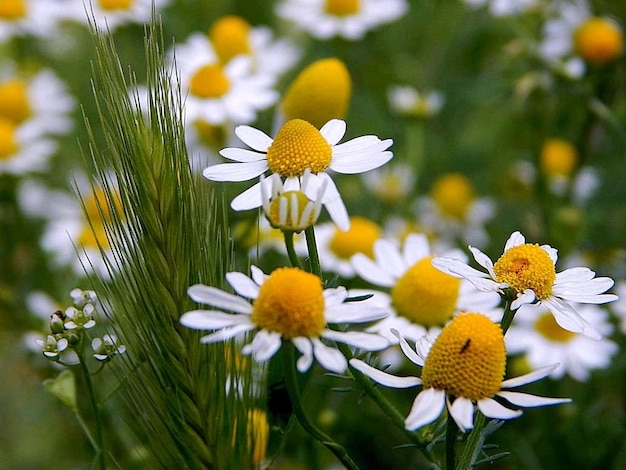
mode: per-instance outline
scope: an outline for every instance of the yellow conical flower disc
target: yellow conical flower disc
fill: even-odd
[[[216,53],[221,62],[225,64],[237,55],[248,54],[252,51],[248,39],[250,31],[250,25],[243,18],[233,15],[229,15],[221,18],[214,23],[209,33],[209,37]]]
[[[360,11],[360,0],[326,0],[324,9],[326,13],[336,16],[348,16],[356,14]]]
[[[301,270],[297,268],[284,267],[274,270],[261,286],[258,296],[254,303],[251,320],[260,328],[279,333],[285,338],[306,337],[316,337],[320,335],[325,325],[323,288],[321,279],[313,274]]]
[[[444,273],[432,266],[431,261],[433,257],[428,257],[421,260],[406,271],[391,290],[392,304],[397,313],[416,323],[429,327],[444,324],[454,313],[458,298],[461,280]]]
[[[217,64],[210,64],[202,67],[192,76],[190,83],[190,93],[198,97],[208,99],[222,97],[229,89],[230,83],[221,66]]]
[[[421,376],[425,388],[433,388],[446,391],[454,396],[466,398],[475,401],[492,396],[500,390],[505,371],[506,361],[506,354],[503,334],[500,326],[480,313],[465,313],[456,317],[445,327],[435,341],[425,361]]]
[[[373,249],[375,241],[382,237],[382,229],[376,224],[368,219],[361,217],[350,217],[350,227],[348,231],[343,231],[336,229],[334,234],[329,243],[329,249],[339,258],[347,260],[357,253],[362,253],[373,259]]]
[[[100,5],[103,10],[130,10],[134,0],[99,0]]]
[[[324,171],[330,165],[332,157],[332,150],[330,145],[313,125],[301,119],[294,119],[287,122],[281,127],[267,151],[267,159],[270,170],[284,177],[301,177],[308,167],[314,174]]]
[[[23,80],[14,79],[0,83],[0,117],[6,118],[16,123],[20,123],[27,119],[31,114],[31,109],[27,86]]]
[[[522,293],[527,289],[531,289],[539,300],[544,300],[551,296],[554,283],[556,279],[554,264],[548,254],[538,244],[523,244],[509,249],[500,257],[494,265],[494,271],[496,275],[496,280],[501,283],[506,283],[518,293]]]
[[[351,77],[343,62],[335,58],[329,58],[316,61],[303,70],[295,79],[287,90],[281,103],[281,109],[286,120],[299,118],[308,121],[317,128],[321,128],[325,123],[334,118],[343,119],[346,115],[351,95]]]
[[[312,203],[306,195],[300,191],[287,191],[272,200],[270,204],[270,208],[269,212],[266,216],[271,226],[282,230],[299,232],[313,225],[316,220],[315,213],[311,212],[310,216],[300,224],[303,212],[308,205]],[[285,220],[281,221],[280,207],[282,200],[286,208]],[[295,203],[296,207],[296,221],[292,217],[292,208]]]
[[[15,134],[15,125],[10,121],[4,118],[0,118],[0,160],[7,160],[16,154],[19,150],[19,146]]]
[[[88,196],[83,201],[87,219],[84,227],[78,238],[78,242],[81,246],[94,248],[98,248],[99,245],[105,248],[109,246],[105,228],[105,222],[110,220],[112,215],[112,209],[107,199],[105,191],[101,188],[97,188]],[[114,198],[115,211],[120,215],[121,202],[118,195],[115,193]]]
[[[442,212],[458,219],[464,220],[467,214],[467,211],[475,198],[474,188],[468,179],[462,175],[457,173],[452,173],[441,176],[434,184],[431,191],[431,195]]]
[[[560,139],[553,138],[547,141],[543,145],[540,157],[540,166],[543,172],[547,175],[558,175],[567,176],[572,174],[578,162],[578,154],[576,149],[570,142]]]
[[[622,53],[624,41],[622,31],[616,23],[606,18],[595,17],[586,21],[575,31],[574,38],[575,49],[582,58],[591,63],[600,64],[606,63],[615,59]]]
[[[27,5],[25,0],[2,0],[0,3],[0,18],[10,21],[20,19],[25,17],[27,12]]]
[[[540,316],[535,323],[535,330],[548,340],[564,343],[568,342],[576,336],[576,334],[561,327],[556,321],[551,312],[546,312]]]

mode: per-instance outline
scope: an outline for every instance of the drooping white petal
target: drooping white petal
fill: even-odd
[[[470,399],[459,397],[454,400],[454,402],[448,407],[450,414],[461,431],[464,432],[469,429],[473,428],[474,405]]]
[[[251,272],[251,276],[255,283],[261,286],[269,276],[264,273],[260,268],[252,264],[250,268]]]
[[[385,372],[370,366],[366,363],[356,358],[354,358],[349,361],[350,366],[372,379],[374,381],[382,385],[393,388],[408,388],[420,385],[422,384],[422,380],[417,377],[409,376],[401,377],[389,374]]]
[[[240,324],[229,327],[223,328],[209,335],[202,337],[200,341],[205,344],[225,341],[239,335],[256,328],[254,324],[248,323],[244,324]]]
[[[320,130],[320,133],[324,138],[330,146],[334,146],[342,139],[345,134],[347,126],[345,121],[337,119],[332,119],[322,126]]]
[[[327,329],[322,332],[321,336],[326,339],[344,343],[367,351],[378,351],[384,349],[389,346],[389,342],[383,337],[377,334],[354,331],[343,332]]]
[[[281,337],[280,333],[268,331],[264,329],[257,332],[252,342],[246,345],[242,349],[242,354],[252,354],[255,361],[258,362],[264,362],[271,358],[278,350],[281,345]]]
[[[523,375],[509,379],[503,381],[501,385],[501,389],[507,389],[514,388],[537,381],[544,378],[548,376],[556,369],[561,365],[558,362],[549,366],[544,367]]]
[[[215,330],[240,324],[252,324],[248,315],[244,315],[230,314],[218,311],[202,310],[193,310],[184,313],[179,320],[182,325],[189,328],[201,330]]]
[[[549,308],[557,324],[566,330],[577,333],[581,333],[593,339],[601,339],[602,335],[598,332],[577,313],[573,307],[566,302],[555,297],[552,297],[541,302],[541,305]]]
[[[210,166],[203,170],[203,176],[211,181],[224,182],[238,182],[247,181],[253,178],[257,177],[268,169],[268,165],[266,160],[259,161],[242,163],[227,163]]]
[[[236,211],[240,211],[254,209],[262,206],[262,197],[261,184],[264,184],[268,192],[272,189],[268,187],[270,184],[269,179],[265,179],[263,183],[259,182],[255,184],[234,198],[231,202],[231,208]]]
[[[245,314],[249,314],[252,312],[252,308],[251,304],[242,298],[213,287],[200,284],[196,284],[188,288],[187,292],[190,298],[195,302],[208,305],[233,312]]]
[[[273,139],[263,132],[262,131],[247,125],[240,125],[235,128],[235,133],[241,141],[253,149],[262,152],[266,152],[269,147],[273,142]]]
[[[441,257],[436,257],[431,260],[433,266],[445,273],[458,278],[465,278],[475,286],[479,290],[484,292],[497,291],[499,284],[491,279],[488,279],[488,275],[471,267],[462,261],[453,258]]]
[[[311,366],[313,362],[313,346],[309,338],[301,337],[296,337],[291,339],[295,346],[302,355],[298,358],[297,363],[297,367],[298,371],[302,373],[307,371]]]
[[[445,391],[432,388],[427,388],[418,394],[407,417],[405,419],[405,427],[409,430],[415,430],[436,420],[441,414],[445,405]]]
[[[527,407],[536,407],[553,405],[567,403],[573,401],[569,398],[555,398],[538,396],[520,392],[505,391],[497,392],[497,395],[505,399],[516,406]]]
[[[505,407],[496,401],[490,398],[486,398],[478,401],[477,404],[480,411],[487,417],[497,419],[501,419],[505,420],[512,419],[518,417],[522,414],[522,410],[512,410]]]
[[[251,279],[246,275],[240,272],[230,272],[226,274],[226,279],[238,295],[251,299],[256,299],[258,295],[259,291],[259,286]]]
[[[496,278],[492,260],[484,253],[480,250],[472,246],[468,246],[469,249],[477,263],[481,266],[488,270],[489,277],[495,280]]]
[[[315,357],[322,367],[332,372],[343,373],[347,367],[347,361],[340,351],[334,348],[329,347],[325,345],[317,338],[311,338],[311,340]]]
[[[530,289],[527,289],[523,292],[518,294],[515,300],[511,304],[511,310],[516,310],[523,305],[530,304],[534,302],[536,298],[534,291]]]
[[[386,287],[394,287],[396,280],[396,278],[380,267],[377,262],[374,261],[363,253],[357,253],[351,257],[351,263],[356,273],[365,280],[375,285]]]
[[[554,248],[549,245],[541,245],[541,247],[540,248],[546,252],[555,265],[558,259],[558,250]]]
[[[424,234],[409,234],[404,242],[403,253],[404,266],[413,266],[415,263],[431,254],[429,241]]]
[[[323,203],[324,204],[329,215],[335,224],[340,230],[344,231],[348,231],[350,228],[350,222],[348,213],[345,205],[341,196],[334,199]]]
[[[381,307],[364,304],[358,301],[354,302],[348,302],[341,304],[326,307],[325,316],[328,323],[359,323],[372,321],[381,319],[389,315],[389,309],[385,307]]]
[[[249,150],[237,148],[225,148],[219,151],[220,155],[231,160],[243,163],[260,161],[266,159],[266,154],[256,152]]]
[[[415,364],[421,367],[424,365],[424,358],[417,354],[417,352],[413,349],[399,332],[395,329],[391,329],[391,333],[397,338],[398,338],[400,346],[402,351],[409,360]]]

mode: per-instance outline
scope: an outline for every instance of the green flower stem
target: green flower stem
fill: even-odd
[[[446,468],[450,470],[454,469],[456,464],[456,450],[455,450],[457,439],[458,432],[459,428],[454,419],[448,414],[446,433],[446,443],[445,447],[446,463]]]
[[[310,271],[315,274],[322,278],[322,271],[318,253],[314,230],[313,225],[305,229],[305,233],[307,248],[309,255]]]
[[[302,404],[296,367],[296,361],[294,352],[295,346],[289,341],[284,341],[282,345],[284,366],[285,384],[290,397],[295,415],[305,431],[331,451],[347,469],[356,470],[359,468],[351,458],[343,447],[334,441],[317,427],[307,416]]]
[[[406,145],[406,152],[405,154],[410,164],[415,170],[414,181],[414,186],[416,189],[425,163],[424,158],[425,154],[424,149],[424,123],[422,119],[415,119],[417,120],[412,120],[407,124],[405,133]]]
[[[294,248],[294,231],[283,231],[284,240],[289,259],[293,267],[301,268],[299,260]]]

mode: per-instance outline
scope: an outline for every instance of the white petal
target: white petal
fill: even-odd
[[[271,358],[278,350],[281,345],[281,334],[274,332],[270,332],[266,330],[259,330],[255,336],[252,342],[244,346],[242,349],[242,354],[252,354],[255,361],[258,362],[264,362]]]
[[[517,297],[511,304],[511,310],[516,310],[523,305],[530,304],[536,300],[536,296],[534,292],[530,289],[526,289],[523,293],[518,293]]]
[[[401,349],[407,358],[412,362],[420,367],[424,365],[424,359],[412,348],[410,346],[401,334],[396,330],[392,328],[391,333],[398,338]]]
[[[242,315],[223,313],[225,312],[202,310],[192,310],[184,313],[179,320],[182,325],[186,327],[201,330],[215,330],[240,324],[252,324],[248,315]]]
[[[540,380],[548,376],[556,369],[561,365],[557,363],[536,370],[524,375],[509,379],[503,381],[501,385],[501,389],[508,389],[517,387]]]
[[[393,388],[409,388],[422,384],[422,380],[420,378],[411,376],[401,377],[395,376],[370,366],[359,359],[354,358],[349,361],[350,366],[359,371],[370,378],[374,381],[382,385]]]
[[[235,161],[243,163],[255,162],[263,160],[266,160],[266,154],[264,154],[244,149],[236,148],[223,148],[219,153],[226,158]]]
[[[332,372],[339,373],[344,373],[347,367],[347,362],[344,356],[336,349],[326,346],[318,338],[311,338],[315,357],[322,367]]]
[[[334,308],[338,306],[341,306],[348,295],[348,292],[344,286],[340,286],[335,288],[328,288],[323,291],[324,300],[326,309]],[[325,312],[326,316],[328,314]]]
[[[418,394],[408,415],[405,420],[405,427],[409,430],[415,430],[436,420],[441,414],[445,405],[445,391],[432,388],[427,388]]]
[[[261,160],[261,161],[242,163],[231,163],[219,164],[208,167],[203,172],[203,176],[209,180],[221,182],[237,182],[246,181],[259,176],[268,169],[268,164],[266,160]]]
[[[504,253],[505,252],[514,247],[517,246],[525,244],[525,237],[518,231],[512,233],[506,242],[504,249]]]
[[[196,302],[213,306],[222,309],[238,313],[249,314],[252,312],[252,307],[250,303],[240,297],[234,295],[223,291],[214,287],[206,286],[199,283],[188,288],[187,292],[190,298]]]
[[[377,262],[374,261],[363,253],[357,253],[351,257],[351,263],[356,273],[363,279],[375,285],[386,287],[392,287],[395,285],[396,279],[385,270],[381,269]]]
[[[300,352],[302,355],[298,358],[297,363],[297,368],[299,372],[305,372],[311,367],[313,360],[313,347],[311,342],[308,338],[302,337],[297,337],[292,339],[292,342]]]
[[[261,269],[254,265],[251,265],[250,269],[251,271],[251,276],[255,283],[261,286],[269,276],[264,273]]]
[[[334,146],[342,139],[345,134],[347,126],[345,121],[337,119],[332,119],[322,126],[320,130],[320,133],[328,143],[330,146]]]
[[[255,325],[249,324],[241,324],[235,325],[231,327],[223,328],[219,330],[212,334],[202,337],[201,340],[202,343],[206,344],[224,341],[251,330],[255,328]]]
[[[249,188],[240,194],[231,201],[231,206],[233,210],[238,211],[248,210],[260,207],[263,205],[262,196],[261,184],[264,184],[266,188],[270,185],[270,179],[265,179],[263,183],[259,182]]]
[[[561,398],[543,397],[520,392],[502,391],[496,394],[500,396],[516,406],[527,407],[536,407],[553,405],[567,403],[573,401],[569,398]]]
[[[566,330],[582,334],[593,339],[601,339],[602,335],[598,332],[576,312],[574,308],[566,302],[554,297],[544,300],[541,304],[545,306],[549,306],[551,312],[557,324]]]
[[[473,428],[474,405],[470,399],[459,397],[449,406],[450,414],[461,431],[464,432],[469,429]]]
[[[405,266],[412,266],[420,260],[431,255],[428,238],[423,234],[409,234],[404,242],[403,253],[403,258]]]
[[[321,336],[326,339],[344,343],[367,351],[376,351],[384,349],[389,346],[389,342],[383,337],[377,334],[353,331],[343,332],[326,329],[323,331]]]
[[[266,152],[269,147],[273,142],[273,139],[263,132],[250,126],[240,125],[235,128],[235,133],[240,140],[250,147],[257,151]]]
[[[365,172],[379,167],[388,162],[393,157],[393,153],[389,151],[371,154],[363,153],[346,154],[339,157],[334,155],[330,167],[331,169],[339,173],[346,174],[356,174]]]
[[[249,299],[256,299],[258,295],[259,291],[259,286],[251,279],[246,275],[240,272],[230,272],[225,275],[226,279],[235,291],[238,294]]]
[[[402,276],[410,266],[406,265],[399,250],[395,244],[388,240],[384,239],[378,239],[374,245],[374,254],[380,270],[381,269],[395,277],[395,281]]]
[[[469,249],[477,263],[488,271],[489,275],[492,279],[496,279],[495,273],[493,267],[493,263],[491,259],[484,253],[480,250],[474,247],[470,246]]]
[[[324,204],[329,215],[335,224],[340,230],[345,231],[350,230],[350,222],[347,210],[345,205],[341,197],[337,197],[337,198],[331,201],[325,202]]]
[[[479,271],[471,267],[462,261],[453,258],[441,257],[436,257],[431,260],[433,266],[445,273],[458,278],[465,278],[475,286],[479,290],[485,292],[490,292],[497,291],[499,284],[489,278],[488,274]]]
[[[348,302],[341,304],[327,307],[325,313],[326,319],[328,323],[360,323],[378,320],[388,316],[390,311],[387,307],[369,306],[358,301],[354,302]]]
[[[490,398],[486,398],[478,401],[477,403],[479,410],[487,417],[497,419],[501,419],[505,420],[514,418],[518,417],[522,414],[522,410],[512,410],[503,406],[496,401]]]

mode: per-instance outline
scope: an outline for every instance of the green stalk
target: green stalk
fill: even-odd
[[[307,248],[309,255],[310,271],[315,274],[322,278],[322,271],[318,253],[314,230],[313,225],[305,229],[305,234],[306,238]]]
[[[456,464],[456,454],[455,450],[457,439],[457,435],[459,429],[454,419],[448,414],[446,433],[446,445],[445,449],[446,457],[446,468],[450,470],[454,469]]]
[[[294,231],[284,230],[283,232],[284,240],[289,259],[293,267],[301,268],[299,260],[294,248]]]
[[[322,431],[308,418],[302,404],[296,367],[296,363],[293,344],[289,341],[283,341],[282,347],[283,351],[283,359],[285,379],[285,385],[289,394],[292,404],[294,413],[304,430],[310,435],[326,447],[334,454],[347,469],[356,470],[359,468],[348,454],[344,447],[334,441]]]

